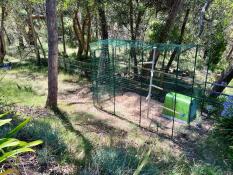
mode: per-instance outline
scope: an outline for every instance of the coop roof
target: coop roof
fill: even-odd
[[[105,48],[104,46],[108,47],[119,48],[123,47],[132,48],[132,47],[139,48],[145,50],[150,50],[154,48],[155,46],[158,50],[163,51],[172,51],[176,49],[181,52],[183,52],[192,48],[196,47],[196,45],[192,44],[181,44],[163,43],[148,43],[138,40],[132,41],[134,40],[129,40],[113,39],[109,39],[107,40],[99,40],[90,44],[90,47],[92,51],[99,50],[101,50]]]

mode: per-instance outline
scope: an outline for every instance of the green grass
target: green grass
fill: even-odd
[[[39,138],[43,140],[44,144],[41,150],[38,151],[39,159],[40,160],[42,164],[50,161],[52,161],[48,159],[56,158],[55,159],[62,163],[74,163],[77,161],[81,161],[84,157],[83,158],[84,146],[85,146],[81,137],[78,136],[74,133],[66,129],[62,122],[59,118],[49,116],[45,118],[36,119],[34,120],[21,131],[18,133],[17,137],[22,138],[26,140],[34,140],[35,138]],[[45,151],[47,153],[44,155]]]
[[[11,80],[3,80],[0,82],[0,86],[1,96],[4,96],[4,100],[8,103],[13,104],[28,106],[32,106],[36,107],[38,106],[42,107],[45,103],[46,97],[44,96],[39,95],[36,91],[34,91],[30,85],[18,82],[14,82]]]

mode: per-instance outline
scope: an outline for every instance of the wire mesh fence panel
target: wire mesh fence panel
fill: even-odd
[[[94,101],[100,109],[104,110],[142,127],[167,135],[177,135],[185,126],[194,127],[199,123],[199,115],[211,100],[208,96],[211,87],[208,83],[208,64],[204,63],[198,46],[192,45],[158,44],[149,44],[138,41],[118,40],[102,40],[91,44],[92,54],[92,70]],[[150,79],[153,83],[150,104],[147,98],[150,85]],[[155,54],[155,65],[152,72],[152,55]],[[153,53],[153,48],[157,48],[156,53]]]

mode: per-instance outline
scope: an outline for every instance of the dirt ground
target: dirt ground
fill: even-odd
[[[118,120],[114,122],[117,126],[122,126],[122,121],[131,123],[135,125],[141,126],[143,128],[157,133],[164,134],[168,136],[172,134],[172,127],[174,131],[178,130],[180,126],[185,125],[178,122],[174,121],[163,117],[162,113],[163,109],[163,104],[157,101],[153,100],[150,101],[149,116],[148,113],[148,100],[144,97],[132,92],[126,92],[115,97],[115,98],[107,96],[103,97],[104,100],[101,100],[98,105],[99,109],[101,109],[110,113],[114,114],[114,99],[115,101],[115,115],[123,120],[120,121]],[[88,101],[92,104],[91,94],[86,92],[90,92],[90,90],[84,89],[77,94],[78,102],[75,103],[80,104],[84,104]],[[110,117],[105,111],[101,116]],[[91,104],[88,106],[88,110],[92,109]],[[82,109],[85,108],[83,105]]]
[[[145,97],[144,97],[132,92],[126,92],[115,97],[115,115],[111,115],[114,113],[114,98],[107,96],[102,99],[98,107],[94,106],[92,97],[92,93],[89,86],[88,86],[78,88],[70,94],[61,95],[60,100],[69,105],[73,105],[75,112],[88,112],[96,117],[101,120],[107,120],[109,124],[117,128],[122,129],[128,131],[134,126],[141,126],[142,129],[146,131],[151,131],[154,133],[163,135],[166,137],[171,137],[172,133],[172,128],[174,128],[174,136],[178,136],[181,132],[182,128],[189,126],[186,124],[175,121],[168,119],[163,117],[162,113],[163,109],[163,104],[155,100],[151,100],[150,105],[151,105],[149,115],[147,118],[148,106],[148,102]],[[207,123],[203,123],[203,129],[208,131],[211,126]],[[191,127],[196,127],[197,123],[193,122]],[[140,97],[141,99],[141,111],[140,108]]]

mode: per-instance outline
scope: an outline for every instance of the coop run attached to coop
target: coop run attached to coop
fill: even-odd
[[[194,45],[158,44],[151,44],[140,41],[116,40],[101,40],[91,44],[92,70],[93,94],[93,98],[95,106],[102,110],[117,116],[141,127],[150,129],[164,133],[172,133],[184,123],[190,124],[195,118],[197,109],[201,102],[201,98],[205,93],[203,90],[205,85],[202,83],[205,78],[199,69],[197,65],[201,65],[201,59],[198,52],[198,46]],[[151,98],[147,99],[149,91],[151,94]]]

